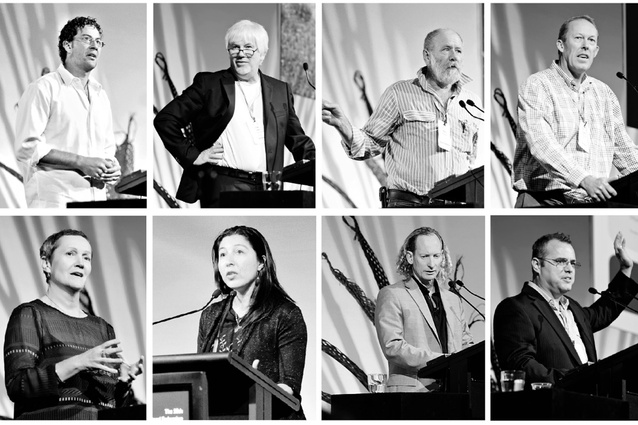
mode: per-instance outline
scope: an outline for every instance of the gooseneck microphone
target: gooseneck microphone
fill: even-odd
[[[477,307],[476,307],[471,303],[464,297],[459,292],[456,288],[456,282],[450,280],[449,284],[450,290],[458,296],[474,309],[485,321],[485,316],[479,311]]]
[[[594,294],[600,295],[611,300],[613,302],[627,309],[636,313],[638,313],[638,311],[614,299],[607,291],[603,291],[602,293],[598,291],[594,288],[591,287],[588,289],[589,293]]]
[[[176,319],[184,316],[196,313],[203,310],[209,306],[215,298],[219,297],[220,296],[222,292],[220,289],[216,289],[213,293],[211,298],[205,306],[199,309],[184,313],[164,319],[154,322],[151,324],[154,325]]]
[[[467,291],[474,296],[484,301],[485,301],[485,298],[482,297],[468,289],[465,285],[461,280],[457,280],[453,283],[455,283],[455,285],[465,289]]]
[[[476,116],[470,112],[468,108],[467,107],[466,102],[460,99],[459,104],[469,115],[478,120],[483,121],[484,121],[484,119]]]
[[[472,99],[469,99],[466,101],[467,105],[468,105],[477,109],[482,113],[484,113],[484,110],[478,107]]]
[[[628,80],[622,72],[617,72],[616,75],[619,79],[625,80],[632,88],[632,89],[638,93],[638,89],[633,85],[631,81]]]
[[[316,88],[311,82],[309,77],[308,70],[309,68],[308,63],[304,62],[303,64],[303,68],[305,73],[308,84],[312,87],[313,90],[316,90]]]

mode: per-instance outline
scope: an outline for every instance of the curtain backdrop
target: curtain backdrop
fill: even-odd
[[[365,104],[361,99],[361,92],[353,80],[354,72],[359,70],[364,78],[367,95],[374,110],[384,90],[397,81],[416,78],[416,72],[424,65],[422,54],[424,37],[431,31],[438,28],[452,28],[460,34],[464,42],[464,72],[474,80],[467,86],[483,100],[483,8],[481,4],[323,4],[322,81],[323,99],[339,104],[354,126],[363,127],[369,116]],[[323,151],[322,174],[333,181],[346,192],[358,208],[379,208],[378,191],[380,184],[365,163],[349,159],[343,150],[339,133],[332,127],[323,124],[322,131]],[[337,192],[322,182],[322,201],[324,207],[336,208],[349,206]],[[476,166],[483,165],[486,146],[485,142],[480,141]]]
[[[57,45],[59,33],[67,21],[77,16],[93,16],[103,29],[103,38],[106,44],[101,54],[98,65],[91,74],[105,89],[112,106],[115,139],[118,145],[125,140],[130,117],[134,115],[136,131],[133,145],[135,169],[147,169],[147,156],[146,47],[146,4],[40,4],[0,4],[0,96],[0,162],[19,172],[14,151],[15,123],[17,111],[17,103],[29,84],[39,78],[44,67],[54,72],[60,64]],[[0,168],[0,208],[26,206],[23,187],[20,181],[4,170]]]
[[[437,229],[448,246],[453,262],[462,256],[464,275],[459,277],[471,291],[485,298],[485,219],[481,217],[406,217],[356,217],[362,232],[383,268],[391,284],[398,282],[402,279],[396,272],[396,258],[405,239],[414,229],[425,226]],[[367,373],[387,373],[387,363],[381,351],[373,324],[367,317],[357,302],[334,277],[326,261],[322,261],[322,324],[321,337],[337,347]],[[359,285],[368,298],[376,302],[379,290],[373,274],[360,246],[354,238],[354,232],[344,224],[340,216],[323,217],[322,228],[322,252],[327,254],[333,266]],[[322,390],[330,394],[357,393],[366,392],[357,379],[336,361],[322,352]],[[484,322],[477,322],[471,328],[475,343],[485,340]],[[478,299],[465,292],[465,296],[482,312],[486,314],[486,306]],[[468,322],[477,316],[472,308],[465,304],[466,318]],[[352,218],[348,217],[348,223],[353,224]]]
[[[561,24],[572,16],[587,14],[595,19],[599,32],[599,51],[588,74],[609,85],[618,98],[626,121],[626,84],[614,75],[619,71],[626,72],[624,56],[624,25],[622,4],[507,4],[493,3],[491,7],[491,88],[487,102],[492,111],[491,118],[491,140],[513,161],[515,146],[515,138],[508,122],[502,115],[503,110],[492,97],[495,89],[499,88],[503,91],[510,113],[517,123],[517,98],[519,86],[532,74],[548,68],[553,60],[557,59],[556,41]],[[492,206],[499,208],[512,208],[517,194],[512,188],[511,179],[494,155],[491,155]],[[628,129],[634,141],[638,141],[638,130]]]
[[[0,238],[0,326],[3,341],[9,317],[14,308],[23,303],[31,301],[43,295],[46,290],[46,284],[40,264],[39,247],[49,235],[66,228],[82,230],[90,239],[94,255],[92,263],[93,268],[86,287],[94,305],[95,313],[112,325],[121,344],[126,361],[132,363],[143,354],[147,363],[145,373],[137,378],[133,387],[138,398],[146,402],[146,384],[150,371],[148,365],[151,359],[146,351],[146,265],[146,219],[142,217],[77,217],[54,216],[50,217],[0,217],[0,227],[2,234]],[[4,365],[2,356],[0,363],[0,416],[13,417],[13,403],[9,400],[4,383]]]
[[[166,58],[169,72],[178,94],[192,84],[194,76],[199,72],[207,71],[212,72],[229,68],[230,64],[224,41],[226,30],[239,20],[248,19],[263,25],[269,36],[269,51],[260,69],[264,74],[281,79],[280,45],[284,36],[280,31],[280,8],[278,4],[243,4],[154,4],[154,33],[153,58],[157,52],[162,52]],[[160,139],[154,130],[154,177],[173,197],[176,192],[182,172],[182,168],[164,147]],[[294,99],[296,111],[305,133],[315,140],[315,119],[314,114],[315,100],[307,97],[295,95]],[[159,110],[174,98],[160,68],[153,62],[154,106]],[[149,205],[164,208],[169,207],[158,195],[149,196]],[[291,154],[285,149],[285,165],[294,162]],[[189,204],[179,201],[181,207],[199,208],[199,203]],[[298,63],[297,72],[303,74],[302,63]],[[308,48],[314,53],[314,44]]]
[[[260,231],[268,242],[276,264],[278,278],[283,287],[301,309],[306,323],[308,334],[307,356],[301,392],[304,411],[309,419],[315,418],[315,408],[318,397],[316,389],[316,363],[315,354],[317,347],[316,301],[317,287],[315,280],[316,272],[316,217],[154,217],[153,302],[153,321],[159,320],[203,307],[208,301],[215,288],[211,258],[212,245],[215,239],[224,229],[237,225],[247,225]],[[200,312],[169,322],[156,325],[153,330],[153,355],[184,353],[195,353]]]

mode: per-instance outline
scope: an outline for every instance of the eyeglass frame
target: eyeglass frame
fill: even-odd
[[[106,44],[101,38],[94,38],[89,35],[85,34],[83,35],[74,37],[74,40],[80,41],[82,43],[86,45],[90,46],[94,44],[99,48],[103,48]]]
[[[246,57],[251,59],[254,55],[259,49],[258,47],[252,48],[242,47],[238,46],[234,46],[234,47],[226,49],[230,55],[232,57],[236,57],[239,55],[240,51],[243,51]],[[237,52],[234,54],[230,51],[233,50],[237,48]],[[253,52],[249,55],[248,56],[248,51],[252,51]]]
[[[575,260],[569,260],[566,258],[558,258],[552,259],[540,257],[536,257],[537,259],[547,261],[551,264],[556,267],[560,267],[560,268],[564,269],[568,266],[566,265],[570,265],[575,269],[579,269],[582,265],[582,264]],[[561,263],[565,263],[562,265],[561,267]],[[558,261],[561,260],[563,261]]]

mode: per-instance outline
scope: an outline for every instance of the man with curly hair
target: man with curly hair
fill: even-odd
[[[115,146],[110,102],[102,86],[90,76],[97,65],[104,45],[101,27],[93,17],[76,17],[66,23],[59,36],[58,48],[61,64],[55,71],[41,77],[29,85],[18,104],[15,146],[17,158],[22,168],[27,205],[32,208],[53,207],[65,207],[67,203],[106,200],[106,185],[114,184],[121,175],[120,165],[115,158]]]
[[[440,385],[434,380],[427,378],[418,378],[418,371],[434,358],[459,351],[473,343],[461,299],[447,289],[452,267],[449,250],[441,236],[434,228],[422,227],[413,231],[406,239],[400,251],[397,261],[397,271],[404,277],[401,282],[382,288],[378,295],[375,316],[375,325],[381,348],[389,364],[388,392],[421,392],[436,391]]]

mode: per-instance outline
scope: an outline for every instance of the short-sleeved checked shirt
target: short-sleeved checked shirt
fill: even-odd
[[[408,191],[420,195],[426,195],[434,187],[436,183],[454,175],[459,175],[468,171],[476,156],[479,129],[477,120],[461,107],[459,102],[471,99],[478,107],[482,106],[479,98],[462,86],[472,80],[463,74],[460,81],[453,85],[453,95],[445,105],[430,87],[425,77],[425,67],[417,72],[417,78],[398,82],[392,85],[383,93],[378,106],[362,130],[353,127],[353,140],[351,144],[342,141],[343,148],[351,159],[362,160],[384,153],[386,169],[388,175],[387,184],[388,188]],[[449,121],[452,145],[449,151],[438,147],[438,120]]]
[[[585,76],[578,90],[573,77],[569,75],[554,62],[550,68],[532,75],[520,86],[518,100],[518,113],[519,123],[514,161],[513,188],[518,191],[537,191],[564,190],[567,202],[591,202],[584,189],[578,187],[581,181],[590,174],[597,178],[610,176],[613,164],[623,176],[638,169],[638,148],[629,137],[625,127],[618,99],[606,84],[589,76]],[[579,125],[582,120],[585,124],[585,129],[589,129],[591,142],[587,152],[578,143]]]

